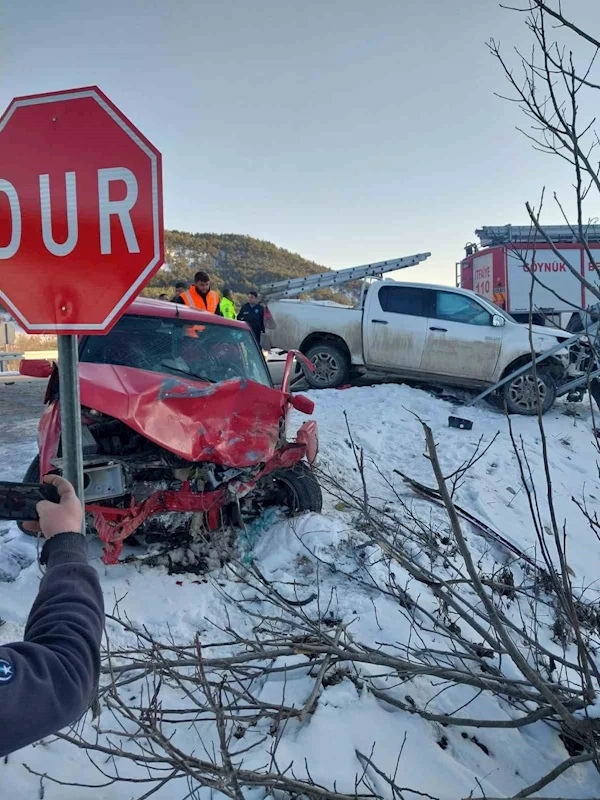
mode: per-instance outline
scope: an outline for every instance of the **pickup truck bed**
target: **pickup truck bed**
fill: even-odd
[[[320,340],[333,332],[345,342],[349,352],[351,365],[364,366],[362,338],[362,328],[363,310],[359,307],[353,308],[326,301],[317,301],[309,302],[291,299],[269,302],[269,309],[277,326],[270,337],[272,345],[285,350],[296,349],[301,343],[304,353],[309,350],[313,341]]]

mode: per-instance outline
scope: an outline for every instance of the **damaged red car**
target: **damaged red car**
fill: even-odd
[[[293,358],[302,354],[289,353],[281,389],[274,388],[265,360],[249,328],[243,323],[164,302],[139,298],[106,336],[81,336],[79,350],[85,498],[88,526],[104,543],[104,561],[112,565],[119,560],[124,541],[162,543],[165,552],[179,547],[195,553],[193,544],[218,540],[222,532],[250,524],[271,507],[282,508],[286,514],[322,510],[321,490],[311,467],[318,450],[316,421],[307,421],[299,430],[293,442],[286,439],[286,420],[291,407],[310,415],[315,405],[306,397],[289,393],[288,388]],[[22,361],[21,373],[49,377],[44,410],[39,426],[39,453],[25,474],[25,481],[38,481],[41,475],[62,469],[58,369],[49,362]]]

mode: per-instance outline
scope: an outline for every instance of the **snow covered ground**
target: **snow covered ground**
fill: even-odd
[[[498,433],[495,442],[458,489],[455,500],[538,560],[536,537],[504,416],[486,407],[462,410],[425,392],[402,385],[381,385],[311,393],[321,435],[320,469],[336,477],[349,491],[362,491],[347,426],[356,445],[364,450],[371,496],[394,506],[392,485],[413,515],[441,529],[448,524],[443,511],[416,497],[394,472],[394,468],[429,486],[435,486],[418,416],[433,429],[444,471],[448,474],[472,456],[481,436],[485,445]],[[315,781],[350,793],[363,770],[355,750],[368,754],[390,776],[397,769],[396,784],[446,800],[472,796],[509,797],[569,757],[555,731],[541,721],[525,728],[485,729],[446,727],[386,705],[348,679],[324,687],[313,715],[286,725],[277,751],[280,765],[293,762],[296,776],[304,776],[307,768]],[[338,498],[326,496],[323,515],[307,515],[294,524],[279,521],[267,528],[254,545],[254,560],[264,576],[281,584],[311,587],[320,579],[322,597],[328,596],[332,616],[348,626],[355,638],[377,649],[383,643],[407,642],[411,627],[395,602],[348,579],[356,543],[361,538],[353,516]],[[121,613],[159,638],[191,643],[197,633],[205,648],[223,635],[215,627],[229,625],[248,634],[253,625],[245,610],[244,589],[224,570],[199,583],[197,575],[169,576],[166,571],[133,564],[104,567],[97,545],[92,546],[94,564],[100,573],[108,611],[118,599]],[[576,593],[591,602],[599,600],[600,545],[573,500],[585,495],[590,512],[598,511],[600,489],[590,407],[560,404],[544,418],[559,524],[566,524],[568,555]],[[0,638],[3,643],[19,638],[39,582],[36,542],[20,534],[12,524],[0,524]],[[61,779],[98,785],[105,782],[82,751],[58,740],[50,740],[11,755],[0,767],[0,783],[5,797],[39,798],[40,778],[30,774],[23,765]],[[440,694],[436,679],[422,677],[401,688],[399,698],[409,694],[418,707],[453,715],[467,701],[470,718],[513,719],[514,709],[487,692],[470,692],[462,686]],[[20,479],[36,449],[33,420],[20,420],[17,440],[3,436],[10,423],[5,417],[1,430],[0,479]],[[260,701],[302,707],[316,680],[308,669],[279,673],[261,686]],[[576,765],[537,796],[592,798],[600,796],[600,777],[591,765]],[[512,418],[515,439],[523,444],[542,501],[546,491],[537,419]],[[69,788],[43,780],[44,798],[136,798],[149,788],[117,783],[100,789]],[[508,557],[465,525],[469,543],[483,569]],[[180,742],[195,750],[211,746],[216,732],[200,726],[178,734]],[[187,796],[183,781],[165,786],[153,795],[160,800],[175,800]],[[447,427],[448,415],[456,412],[473,420],[471,432]],[[107,626],[113,648],[130,641],[123,629],[110,621]],[[257,768],[264,762],[270,742],[247,756],[245,768]],[[247,731],[244,744],[259,740],[266,732],[260,728]],[[370,546],[373,575],[383,569]],[[539,631],[547,647],[553,648],[548,632]],[[423,632],[423,643],[429,647],[436,638]],[[390,790],[380,780],[378,790],[387,797]],[[293,414],[292,429],[306,418]],[[402,795],[411,800],[420,795],[407,790]],[[421,602],[434,606],[424,590]],[[256,800],[263,795],[250,792],[246,797]]]

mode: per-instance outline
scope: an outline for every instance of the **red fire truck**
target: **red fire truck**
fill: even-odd
[[[536,324],[542,324],[549,320],[554,324],[565,325],[571,314],[581,308],[586,308],[599,302],[599,298],[583,286],[567,265],[569,264],[600,290],[600,278],[583,245],[579,243],[568,226],[547,226],[545,230],[557,252],[528,226],[498,226],[485,226],[475,231],[480,244],[470,243],[465,246],[466,256],[457,266],[457,285],[474,291],[502,307],[520,322],[528,322],[531,305]],[[596,264],[600,264],[600,226],[586,230],[591,255]]]

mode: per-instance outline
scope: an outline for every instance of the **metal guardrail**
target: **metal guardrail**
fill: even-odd
[[[587,373],[574,379],[560,387],[557,391],[556,396],[561,397],[573,390],[578,388],[585,384],[586,385],[590,381],[600,377],[600,370],[596,370],[590,373]]]
[[[2,352],[0,355],[0,373],[4,372],[5,362],[12,361],[20,361],[23,357],[24,353],[14,352]]]

